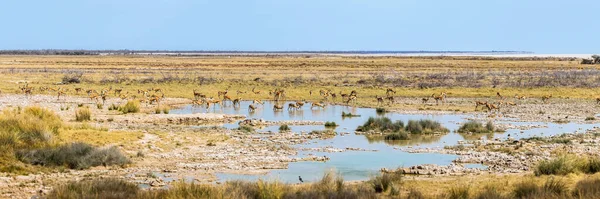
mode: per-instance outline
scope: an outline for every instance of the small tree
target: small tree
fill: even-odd
[[[592,55],[593,63],[596,64],[600,64],[600,56],[598,55]]]

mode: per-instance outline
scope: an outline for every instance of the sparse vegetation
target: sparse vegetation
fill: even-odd
[[[568,155],[564,155],[550,160],[546,160],[539,162],[535,168],[534,172],[536,176],[543,175],[565,175],[578,172],[592,174],[596,173],[600,171],[600,158],[596,157],[581,157]]]
[[[485,126],[481,123],[476,121],[469,121],[465,123],[456,131],[459,133],[492,133],[496,130],[492,122],[490,120]]]
[[[589,116],[585,118],[585,121],[590,121],[595,120],[597,119],[593,116]]]
[[[119,109],[118,110],[124,114],[133,113],[138,113],[140,110],[140,105],[139,101],[131,100],[130,100],[123,106],[119,107]]]
[[[409,120],[406,127],[402,121],[398,121],[392,122],[389,118],[385,117],[379,118],[375,118],[371,117],[361,126],[358,127],[357,131],[361,131],[365,132],[370,131],[376,131],[396,134],[389,137],[390,138],[397,137],[399,136],[404,137],[400,133],[406,132],[412,134],[423,134],[442,133],[450,131],[442,126],[439,122],[431,120]]]
[[[239,125],[238,130],[240,130],[244,132],[250,133],[255,131],[254,128],[250,127],[252,126],[243,125],[241,126],[240,127]]]
[[[104,149],[98,149],[90,145],[83,143],[74,143],[56,147],[50,146],[38,149],[27,150],[27,149],[17,151],[16,156],[19,160],[33,165],[50,166],[54,167],[57,166],[65,166],[71,169],[86,169],[90,167],[98,166],[102,165],[103,166],[118,165],[122,166],[129,163],[129,160],[115,147]]]
[[[279,131],[290,131],[291,130],[288,125],[284,124],[285,125],[282,125],[279,127]]]
[[[90,112],[89,108],[78,108],[76,111],[75,115],[76,121],[80,122],[87,121],[91,120],[91,110]]]

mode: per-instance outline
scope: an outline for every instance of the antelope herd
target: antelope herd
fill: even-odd
[[[142,96],[140,98],[121,88],[113,89],[112,87],[104,88],[99,91],[92,89],[85,90],[79,86],[72,89],[76,95],[85,91],[89,100],[99,104],[101,99],[103,105],[109,97],[110,93],[123,100],[138,100],[143,103],[152,104],[159,104],[165,96],[161,88],[138,89],[136,93]],[[191,103],[196,106],[217,107],[221,107],[225,106],[228,100],[234,108],[240,107],[242,98],[229,96],[229,88],[216,93],[216,98],[211,97],[195,89],[192,92],[194,98]],[[324,109],[329,103],[342,103],[348,105],[357,105],[358,92],[353,90],[348,93],[341,91],[334,92],[328,89],[322,89],[317,92],[322,99],[319,101],[310,102],[310,109]],[[508,97],[496,91],[496,97],[497,101],[493,102],[483,101],[475,101],[475,110],[477,111],[482,107],[491,112],[495,111],[499,111],[502,106],[517,106],[516,100],[525,100],[526,96],[515,94],[511,102]],[[284,109],[284,103],[287,99],[287,91],[281,88],[267,91],[274,101],[273,110],[279,111]],[[385,88],[385,96],[375,95],[375,100],[378,106],[383,106],[395,103],[396,99],[394,95],[398,92],[392,88]],[[41,93],[46,94],[55,93],[58,101],[70,92],[70,88],[41,86],[37,90]],[[423,104],[429,103],[431,99],[435,100],[435,105],[446,104],[447,96],[447,92],[439,92],[420,99]],[[293,111],[300,110],[307,102],[306,100],[302,100],[287,104],[287,111]],[[35,89],[27,83],[19,87],[19,90],[28,97],[32,95]],[[260,99],[254,99],[248,107],[248,112],[253,112],[258,108],[265,105]],[[241,94],[250,94],[259,95],[268,93],[257,90],[255,86],[251,91],[244,91],[238,90],[234,93],[239,96]],[[553,94],[541,96],[541,103],[548,103],[553,96]],[[600,97],[595,99],[597,104],[600,104]],[[311,96],[315,93],[311,89],[308,94]]]

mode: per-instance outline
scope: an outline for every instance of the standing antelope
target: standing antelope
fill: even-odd
[[[379,97],[376,95],[375,97],[377,101],[378,106],[379,105],[383,104],[384,100],[383,97]]]
[[[119,95],[121,93],[123,89],[121,88],[117,89],[115,89],[114,92],[115,95]]]
[[[389,96],[385,98],[390,102],[388,103],[392,103],[391,104],[395,103],[394,97],[393,96]]]
[[[201,93],[196,91],[196,89],[193,90],[194,97],[197,101],[199,98],[202,98],[202,94]]]
[[[224,96],[228,93],[228,89],[224,90],[226,91],[218,91],[218,95],[219,99],[222,95]]]
[[[429,97],[425,97],[421,99],[423,104],[427,103],[429,99]]]
[[[386,93],[386,94],[388,97],[391,93],[396,94],[396,91],[391,88],[387,88]]]
[[[500,110],[499,106],[497,106],[494,104],[490,103],[486,103],[486,107],[487,107],[489,111],[493,111],[495,108],[498,112]]]
[[[445,101],[446,95],[445,91],[444,93],[443,91],[441,94],[437,96],[434,94],[432,94],[432,99],[433,97],[436,101],[436,104],[439,104],[439,100],[440,102],[441,100],[442,104],[445,104],[446,100]]]
[[[551,97],[552,99],[552,94],[548,95],[541,96],[543,97],[541,98],[544,103],[548,103],[547,102]]]
[[[229,96],[225,95],[223,98],[222,102],[223,101],[224,104],[226,101],[226,100],[230,100],[228,101],[232,102],[232,98]]]
[[[475,101],[476,105],[475,109],[476,111],[479,107],[480,106],[485,107],[487,103],[488,102],[479,101]]]
[[[357,102],[357,100],[356,96],[352,95],[350,97],[349,95],[347,102],[346,100],[346,104],[349,104],[350,102],[354,102],[355,105]]]
[[[497,92],[497,96],[500,100],[504,100],[506,98],[503,96],[498,92]]]
[[[234,107],[235,107],[237,103],[237,106],[240,106],[241,98],[239,97],[235,99],[234,98],[233,102],[232,102]]]
[[[258,104],[265,105],[263,104],[265,103],[260,100],[257,99],[253,100],[252,104]]]

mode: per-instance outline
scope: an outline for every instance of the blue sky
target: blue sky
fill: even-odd
[[[518,50],[542,53],[598,53],[600,49],[600,33],[598,3],[592,0],[414,0],[219,0],[208,1],[200,0],[5,0],[0,3],[0,49],[124,49],[147,50]]]

